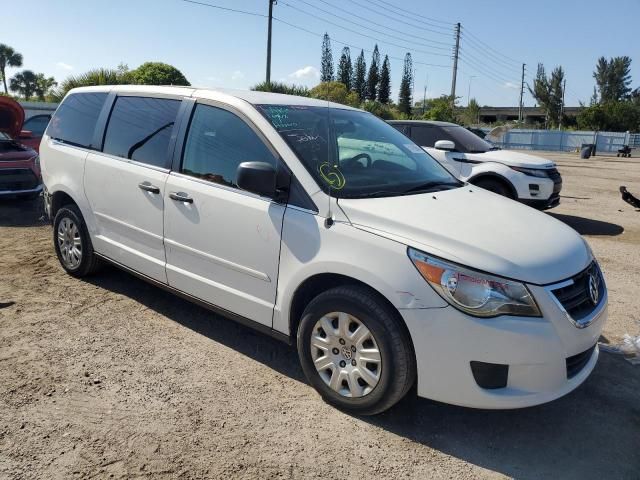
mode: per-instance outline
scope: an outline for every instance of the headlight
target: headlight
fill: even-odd
[[[433,257],[409,247],[408,255],[421,275],[449,304],[462,311],[471,315],[481,317],[492,317],[500,315],[541,316],[540,312],[533,298],[527,288],[523,283],[482,273],[448,262]]]
[[[549,178],[549,175],[547,170],[543,169],[536,169],[516,167],[510,167],[510,168],[526,175],[541,178]]]

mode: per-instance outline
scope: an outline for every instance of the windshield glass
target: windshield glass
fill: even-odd
[[[439,140],[450,140],[454,141],[457,151],[464,153],[483,153],[491,150],[493,146],[465,128],[460,126],[444,126],[439,128],[448,134],[450,138],[439,138]]]
[[[332,108],[285,105],[257,105],[258,109],[270,122],[292,149],[323,190],[338,198],[356,198],[412,194],[458,187],[462,185],[421,148],[385,122],[366,112]]]

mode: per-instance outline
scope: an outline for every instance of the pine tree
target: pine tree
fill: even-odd
[[[322,47],[321,68],[321,82],[328,82],[334,80],[334,74],[333,59],[329,34],[325,32],[323,39]]]
[[[413,70],[411,54],[407,52],[405,56],[404,63],[403,73],[399,91],[399,96],[398,105],[400,112],[409,115],[411,114],[412,96]]]
[[[378,94],[378,99],[381,103],[385,104],[389,103],[390,99],[391,80],[390,77],[390,62],[387,54],[385,56],[381,71],[380,78]]]
[[[354,76],[353,86],[353,90],[357,93],[359,98],[361,101],[365,99],[366,86],[366,82],[365,78],[366,74],[366,64],[363,50],[362,50],[356,61]]]
[[[350,51],[349,47],[344,47],[342,52],[338,66],[337,73],[337,80],[342,83],[346,86],[347,90],[351,90],[352,86],[353,73],[353,69],[351,60],[350,55]]]
[[[368,72],[366,88],[366,99],[371,100],[376,100],[378,92],[378,87],[380,80],[380,56],[377,44],[376,43],[372,56],[372,61]]]

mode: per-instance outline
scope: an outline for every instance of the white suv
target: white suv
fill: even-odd
[[[481,408],[515,408],[546,402],[570,392],[588,377],[598,358],[597,341],[606,318],[607,294],[602,274],[588,246],[576,232],[551,217],[487,191],[459,182],[418,146],[383,121],[364,111],[313,99],[267,93],[201,90],[177,87],[118,86],[77,88],[68,94],[53,117],[41,144],[46,209],[53,220],[53,245],[64,270],[78,278],[92,273],[100,262],[107,261],[154,284],[297,346],[302,367],[309,381],[328,402],[351,412],[374,415],[399,401],[417,381],[418,395],[445,402]]]
[[[553,208],[560,203],[560,193],[562,186],[562,179],[553,161],[523,153],[498,149],[465,128],[456,124],[444,122],[408,120],[410,121],[389,121],[392,125],[422,147],[454,175],[459,179],[541,210]]]

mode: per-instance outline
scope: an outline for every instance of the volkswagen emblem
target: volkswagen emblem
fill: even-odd
[[[588,291],[589,297],[593,305],[597,305],[599,298],[598,279],[595,272],[589,272],[588,285]]]

